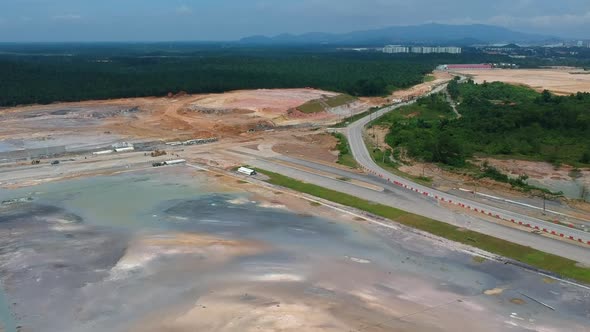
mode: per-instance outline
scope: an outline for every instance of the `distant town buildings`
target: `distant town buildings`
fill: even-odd
[[[410,51],[410,47],[403,46],[397,45],[388,45],[383,48],[383,52],[386,53],[392,54],[401,53],[409,53]]]
[[[427,54],[440,53],[457,54],[461,54],[463,50],[459,47],[444,47],[436,46],[438,47],[422,46],[415,46],[409,47],[411,46],[393,45],[388,45],[383,48],[383,53],[393,54],[404,53]]]

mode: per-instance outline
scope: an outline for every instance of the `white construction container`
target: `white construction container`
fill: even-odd
[[[244,167],[240,167],[238,170],[239,173],[245,174],[249,176],[256,175],[256,171],[252,169]]]
[[[186,160],[182,159],[176,159],[178,160],[174,160],[166,161],[165,164],[168,165],[176,165],[186,163]]]
[[[103,155],[110,154],[114,152],[114,150],[102,150],[104,151],[99,151],[91,153],[94,155]]]
[[[128,152],[136,150],[133,148],[135,147],[126,147],[122,148],[117,148],[116,147],[115,152]]]

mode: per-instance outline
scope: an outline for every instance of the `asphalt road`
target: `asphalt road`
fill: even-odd
[[[454,225],[486,234],[512,242],[571,259],[590,266],[590,250],[581,246],[563,241],[559,241],[545,236],[524,231],[495,222],[487,221],[469,214],[453,211],[440,205],[435,199],[423,197],[384,182],[379,178],[371,176],[365,176],[333,167],[308,161],[283,156],[270,158],[260,156],[256,157],[252,153],[252,158],[247,162],[252,166],[282,174],[289,177],[341,192],[356,196],[360,198],[400,209]],[[301,169],[297,165],[302,165],[312,168],[350,178],[357,178],[364,181],[380,185],[387,190],[381,192],[358,186],[346,181],[339,180]],[[284,162],[290,162],[296,164],[292,168]]]
[[[531,230],[536,229],[540,231],[562,236],[570,241],[581,242],[586,244],[590,244],[590,234],[584,231],[557,224],[552,223],[531,217],[470,200],[465,198],[460,198],[451,194],[427,187],[398,176],[387,171],[376,164],[371,157],[363,138],[363,132],[365,127],[373,120],[389,112],[401,107],[414,103],[413,101],[386,108],[363,118],[351,124],[346,128],[345,133],[349,141],[352,154],[358,163],[368,172],[397,185],[400,190],[411,193],[415,196],[423,197],[425,200],[433,198],[442,201],[450,202],[463,208],[463,206],[479,213],[482,211],[487,215],[517,223],[521,223],[524,225],[530,225]],[[442,91],[447,85],[442,85],[430,93],[436,93]],[[567,256],[565,252],[560,252],[559,255],[563,256]],[[590,250],[586,250],[586,255],[590,255]]]

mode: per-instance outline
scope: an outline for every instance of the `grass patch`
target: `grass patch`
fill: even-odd
[[[332,127],[337,128],[342,128],[348,126],[349,124],[354,122],[362,118],[378,111],[382,108],[378,107],[372,107],[367,111],[360,113],[357,114],[350,117],[345,118],[340,122],[332,126]],[[390,106],[391,105],[387,105],[386,107]]]
[[[353,157],[352,155],[348,154],[347,155],[343,155],[339,156],[338,162],[339,164],[347,166],[351,168],[357,168],[358,166],[357,162],[356,161]]]
[[[413,176],[409,174],[403,172],[398,169],[398,165],[390,159],[391,154],[391,150],[387,150],[384,152],[381,150],[376,148],[372,149],[369,148],[369,152],[372,158],[379,166],[392,173],[399,176],[412,181],[428,187],[432,187],[432,183],[433,179],[429,177],[423,176]]]
[[[242,184],[246,184],[249,182],[242,180],[238,180],[237,183]]]
[[[322,204],[317,202],[311,201],[310,200],[310,205],[316,207],[318,207],[322,205]]]
[[[341,106],[349,103],[357,99],[347,94],[342,94],[332,97],[322,98],[309,101],[296,108],[300,111],[307,114],[317,113],[325,111],[327,108],[331,108]]]
[[[393,220],[407,226],[421,230],[450,240],[482,249],[523,263],[537,268],[555,273],[567,278],[571,278],[584,283],[590,283],[590,269],[577,266],[575,261],[547,253],[528,247],[513,243],[473,231],[459,228],[449,224],[362,199],[351,195],[300,181],[266,170],[255,169],[259,172],[269,177],[268,183],[285,187],[351,207]]]
[[[358,164],[350,152],[349,144],[347,139],[344,134],[338,133],[333,133],[333,136],[338,139],[337,150],[338,148],[339,154],[337,163],[353,168],[357,168]]]
[[[416,121],[420,120],[422,127],[430,125],[435,125],[442,119],[453,119],[455,116],[450,106],[443,95],[439,93],[431,96],[420,98],[416,103],[402,107],[393,112],[390,112],[382,117],[375,121],[375,124],[382,125],[391,126],[400,122],[405,123],[412,120]]]
[[[326,104],[331,107],[336,107],[348,104],[356,100],[356,98],[352,96],[345,94],[341,94],[336,96],[328,98],[325,101]]]
[[[298,110],[306,114],[309,114],[322,112],[325,110],[320,101],[321,100],[311,100],[297,107]]]
[[[436,79],[434,75],[428,74],[430,75],[427,75],[425,76],[423,81],[426,83],[427,82],[431,82],[435,80]]]

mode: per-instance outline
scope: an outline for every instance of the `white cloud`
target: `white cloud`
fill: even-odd
[[[573,14],[553,15],[549,15],[529,17],[499,16],[495,16],[488,19],[488,23],[506,26],[527,26],[541,28],[545,28],[555,26],[563,27],[566,26],[578,26],[590,24],[590,11],[577,15]]]
[[[556,15],[549,15],[526,17],[522,17],[506,15],[499,15],[484,19],[475,19],[468,17],[439,21],[437,22],[452,24],[486,24],[503,26],[508,27],[527,27],[532,28],[571,27],[590,25],[590,11],[579,15],[570,14]]]
[[[52,17],[53,20],[64,21],[78,21],[82,19],[82,16],[78,14],[65,14],[63,15],[57,15]]]
[[[580,14],[568,14],[542,15],[527,17],[508,15],[498,15],[485,18],[477,18],[467,17],[435,21],[441,23],[462,25],[467,24],[483,24],[506,27],[507,28],[530,33],[540,33],[549,35],[573,37],[578,38],[588,38],[588,31],[590,31],[590,11],[580,11]]]
[[[176,13],[180,15],[190,15],[193,13],[193,9],[190,7],[186,5],[183,5],[176,8]]]

